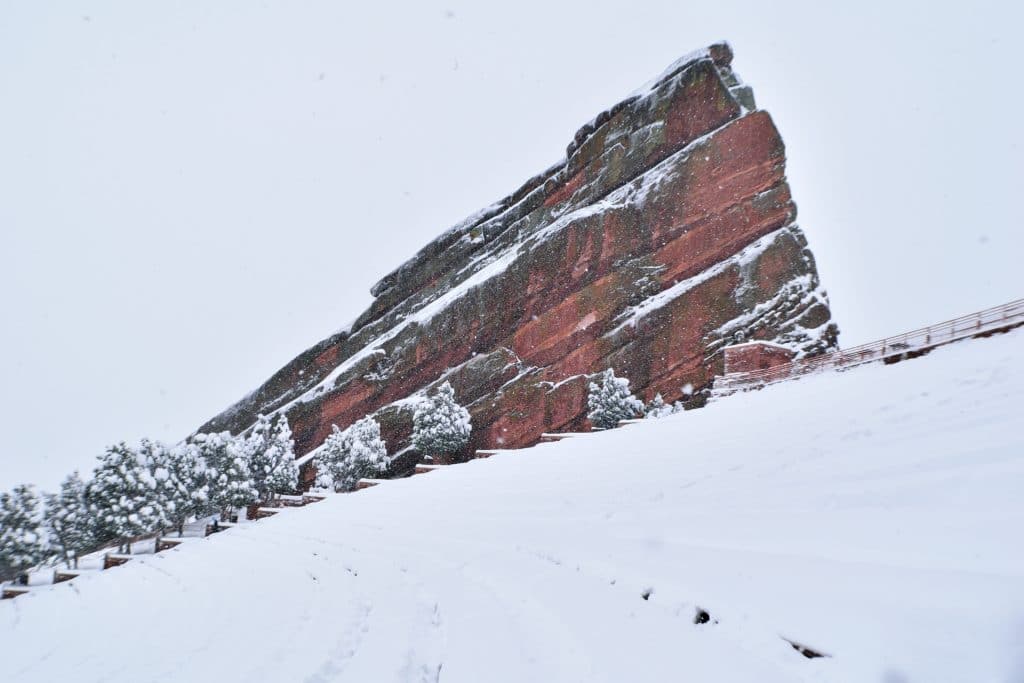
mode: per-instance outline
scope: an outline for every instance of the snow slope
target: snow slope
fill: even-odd
[[[490,458],[328,500],[120,567],[0,603],[0,681],[155,681],[783,681],[978,682],[1024,680],[1024,470],[1022,332],[945,347],[919,360],[813,377],[723,399],[701,410]],[[784,637],[832,656],[807,660]],[[697,607],[707,610],[713,621],[694,624]]]

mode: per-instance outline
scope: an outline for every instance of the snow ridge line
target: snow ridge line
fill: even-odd
[[[957,317],[943,323],[846,349],[807,358],[800,358],[773,368],[742,373],[730,373],[717,378],[713,398],[717,399],[737,392],[763,388],[769,385],[831,370],[846,370],[880,360],[890,365],[898,361],[922,356],[938,346],[1005,333],[1024,326],[1024,297],[1007,303]],[[308,493],[301,496],[285,496],[249,511],[249,517],[257,521],[280,513],[284,508],[301,507],[324,500],[326,494]],[[162,532],[132,539],[133,543],[154,540],[154,554],[182,545],[183,540],[169,538],[162,544]],[[133,559],[136,555],[123,555],[104,549],[94,554],[102,556],[102,570],[120,566]],[[73,581],[90,570],[65,570],[54,567],[52,585]],[[604,430],[595,429],[589,432],[563,432],[542,434],[540,443],[592,435]],[[412,476],[429,473],[451,466],[431,459],[417,463]],[[0,599],[10,599],[32,592],[28,586],[4,585],[0,591]],[[472,460],[480,460],[524,449],[487,449],[474,452]],[[392,481],[384,478],[360,478],[353,493]],[[206,525],[204,539],[216,532],[230,528],[233,524],[206,524],[205,519],[194,522]],[[635,424],[643,420],[623,420],[619,426]],[[316,454],[316,449],[301,460],[306,463]],[[772,239],[775,233],[770,233],[761,240]]]
[[[948,321],[849,349],[797,360],[772,368],[741,373],[730,373],[717,378],[714,399],[829,370],[843,370],[878,361],[888,364],[920,357],[937,347],[957,342],[1000,334],[1024,325],[1024,297],[1005,304],[962,316]],[[286,507],[301,507],[323,500],[328,494],[314,492],[295,496],[284,496],[256,508],[250,516],[255,521],[278,514]],[[123,565],[138,555],[113,553],[109,548],[93,554],[102,557],[102,571]],[[136,542],[152,539],[154,544],[153,554],[182,546],[184,539],[168,538],[165,544],[161,543],[161,533],[131,539]],[[544,433],[539,443],[594,436],[605,430],[595,429],[589,432]],[[70,581],[91,570],[65,570],[54,568],[51,586]],[[0,588],[0,599],[11,599],[33,592],[31,587],[9,584]],[[417,463],[412,476],[442,470],[451,465],[430,460]],[[477,460],[525,449],[477,449],[472,459]],[[353,493],[387,483],[393,479],[365,478],[359,480]],[[205,525],[204,538],[235,526],[230,523],[208,525],[202,520],[196,523]],[[805,656],[827,656],[783,638]],[[620,427],[641,422],[647,418],[620,421]]]

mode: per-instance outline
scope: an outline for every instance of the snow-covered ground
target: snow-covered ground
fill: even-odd
[[[5,681],[528,681],[877,681],[882,683],[1024,681],[1024,364],[1024,332],[942,348],[919,360],[817,376],[723,399],[701,410],[477,461],[324,501],[152,556],[0,603],[0,680]],[[786,638],[830,656],[808,660],[786,642]],[[694,624],[698,608],[708,611],[710,622]]]

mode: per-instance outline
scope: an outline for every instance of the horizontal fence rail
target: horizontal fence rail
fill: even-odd
[[[801,359],[766,369],[726,374],[716,379],[715,392],[724,395],[745,390],[759,388],[768,384],[798,378],[805,375],[829,369],[840,370],[870,362],[920,355],[934,347],[967,338],[994,332],[1024,324],[1024,298],[941,323],[877,341],[808,358]]]

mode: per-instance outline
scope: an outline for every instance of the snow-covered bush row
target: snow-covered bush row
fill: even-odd
[[[386,471],[394,458],[387,455],[386,444],[382,439],[379,424],[368,415],[344,430],[333,424],[333,432],[327,439],[314,460],[317,476],[316,484],[318,488],[342,492],[355,490],[360,478],[376,476]],[[416,406],[413,418],[412,445],[420,454],[439,460],[455,457],[465,448],[472,430],[470,414],[465,408],[457,403],[453,389],[448,381],[440,385],[434,394],[423,397]]]
[[[268,502],[278,494],[294,492],[299,484],[291,430],[283,414],[274,422],[262,414],[248,435],[232,436],[229,432],[199,434],[174,447],[144,439],[136,449],[122,443],[110,447],[99,457],[91,477],[86,481],[75,471],[64,480],[59,493],[39,496],[31,485],[18,485],[10,492],[0,493],[0,580],[16,577],[23,579],[28,570],[50,560],[77,566],[79,556],[108,545],[130,546],[131,539],[144,535],[175,530],[180,534],[187,522],[217,512],[223,517],[246,505]]]
[[[28,570],[50,560],[76,566],[79,556],[108,545],[128,546],[138,536],[175,530],[181,535],[185,523],[216,512],[223,520],[240,508],[270,501],[277,495],[298,489],[298,472],[290,428],[283,414],[275,421],[261,414],[247,435],[232,436],[229,432],[198,434],[173,447],[144,439],[136,449],[122,443],[109,447],[99,458],[91,478],[85,480],[75,471],[64,480],[59,493],[39,496],[31,485],[20,485],[10,492],[0,493],[0,580],[25,576]],[[318,472],[317,486],[336,491],[353,491],[361,478],[383,473],[391,463],[377,421],[367,416],[342,431],[335,426],[314,462]],[[413,442],[422,453],[443,457],[453,455],[466,446],[471,430],[469,412],[455,401],[453,388],[445,381],[434,395],[425,397],[415,411]]]

